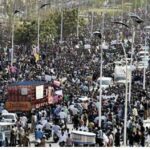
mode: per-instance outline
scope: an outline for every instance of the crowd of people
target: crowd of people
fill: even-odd
[[[102,120],[100,128],[98,123],[99,117],[98,106],[97,104],[99,100],[99,85],[95,91],[95,83],[99,75],[101,49],[98,48],[99,41],[95,38],[89,41],[87,37],[82,36],[78,39],[74,37],[69,37],[65,39],[63,44],[56,41],[52,44],[51,49],[47,48],[47,51],[41,46],[39,59],[37,61],[31,49],[24,52],[22,46],[18,46],[15,52],[15,62],[11,67],[10,62],[10,53],[7,49],[0,53],[0,100],[5,102],[7,98],[7,86],[13,82],[21,81],[44,80],[43,76],[48,75],[52,77],[52,80],[48,82],[53,86],[53,79],[60,81],[64,78],[67,79],[58,87],[53,87],[55,88],[63,90],[63,99],[59,103],[46,107],[37,109],[32,112],[31,121],[31,126],[29,126],[28,119],[25,114],[21,115],[13,128],[11,132],[10,146],[16,146],[17,143],[20,146],[30,146],[30,135],[33,134],[37,143],[35,146],[40,146],[44,147],[46,144],[46,140],[52,137],[54,142],[58,142],[60,146],[82,146],[78,144],[74,144],[71,135],[71,129],[76,130],[95,133],[96,135],[96,144],[91,146],[101,146],[110,147],[114,146],[118,147],[123,145],[124,127],[125,85],[115,83],[110,87],[102,91],[103,98],[102,99]],[[147,120],[150,116],[150,61],[149,66],[146,70],[146,87],[143,91],[143,69],[141,70],[135,69],[132,73],[132,91],[130,104],[128,101],[127,130],[127,145],[132,146],[150,146],[150,128],[144,126],[144,120]],[[131,43],[130,39],[133,32],[125,28],[119,28],[114,24],[110,24],[110,20],[109,16],[106,16],[104,35],[105,37],[104,41],[108,45],[108,49],[103,51],[103,77],[114,77],[115,62],[121,60],[124,56],[122,47],[118,44],[111,45],[112,41],[116,40],[120,40],[124,43],[128,57],[131,57]],[[145,37],[150,38],[150,33],[144,34],[143,27],[147,22],[144,23],[136,27],[136,33],[134,46],[135,50],[133,64],[136,65],[137,61],[137,53],[140,49],[140,44],[143,44]],[[139,10],[137,13],[141,18],[146,16],[146,20],[150,20],[150,14],[145,14],[144,10]],[[89,99],[85,102],[77,101],[80,96],[87,96]],[[85,44],[90,44],[92,48],[88,49],[83,48]],[[127,15],[124,15],[124,21],[127,21]],[[147,39],[147,44],[150,50],[150,44]],[[70,129],[70,123],[74,125]]]

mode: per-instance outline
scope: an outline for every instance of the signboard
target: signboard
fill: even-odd
[[[28,92],[27,88],[21,88],[21,95],[27,95],[28,93]]]
[[[10,102],[6,102],[5,106],[8,111],[30,111],[32,107],[31,108],[31,103],[29,102],[21,102],[15,101],[17,102],[12,102],[8,101]]]
[[[41,102],[43,103],[35,104],[35,108],[39,108],[44,106],[47,105],[47,102]]]
[[[44,96],[44,86],[42,85],[38,86],[36,86],[36,99],[42,99]]]

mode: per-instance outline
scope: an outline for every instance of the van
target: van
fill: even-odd
[[[102,89],[104,89],[108,88],[108,87],[113,85],[113,79],[110,77],[102,77]],[[100,86],[100,82],[101,78],[99,77],[97,80],[97,86]]]
[[[149,57],[149,52],[147,51],[139,51],[141,52],[137,52],[139,53],[137,54],[139,58],[148,57]]]
[[[126,82],[126,66],[117,66],[115,67],[114,76],[114,81],[117,83],[121,84],[125,84]],[[127,81],[129,82],[130,81],[131,73],[131,69],[130,68],[132,67],[128,66],[127,67]]]
[[[0,147],[5,147],[9,145],[10,143],[10,137],[11,131],[13,127],[15,124],[15,123],[4,122],[0,122]]]
[[[17,120],[17,115],[14,113],[3,113],[2,116],[2,121],[5,122],[16,122]]]

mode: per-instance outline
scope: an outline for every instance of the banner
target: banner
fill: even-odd
[[[36,86],[36,99],[42,99],[44,96],[44,86],[42,85],[38,86]]]
[[[48,104],[53,104],[53,88],[52,87],[48,87],[47,91],[48,89]]]

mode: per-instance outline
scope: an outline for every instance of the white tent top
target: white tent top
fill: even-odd
[[[81,131],[77,131],[73,130],[71,133],[71,134],[75,134],[88,136],[96,136],[96,134],[94,133]]]
[[[80,97],[79,100],[83,101],[87,101],[91,98],[89,98],[85,96],[86,97]]]

